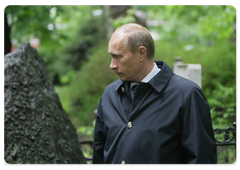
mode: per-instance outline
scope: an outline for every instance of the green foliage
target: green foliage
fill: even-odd
[[[49,16],[49,11],[51,8],[51,6],[6,6],[5,11],[8,15],[8,21],[11,27],[11,38],[17,39],[21,43],[25,41],[28,41],[31,36],[36,37],[38,37],[42,39],[46,39],[50,33],[51,32],[47,29],[47,25],[53,21]]]
[[[221,128],[232,127],[232,123],[235,122],[236,122],[236,111],[234,107],[236,106],[236,86],[230,87],[225,87],[219,83],[217,83],[217,85],[216,89],[213,90],[213,94],[214,98],[209,98],[209,103],[211,107],[212,105],[211,114],[212,112],[213,127],[216,128]],[[221,107],[222,110],[220,111],[216,111],[218,107]]]
[[[125,24],[135,22],[134,13],[134,9],[130,9],[128,10],[127,11],[127,15],[125,17],[121,17],[116,19],[113,21],[113,25],[115,29]]]
[[[233,32],[233,28],[234,24],[233,21],[235,21],[236,17],[236,9],[232,6],[204,6],[205,9],[208,10],[208,15],[203,15],[203,16],[199,18],[200,25],[202,30],[202,36],[207,37],[210,39],[228,39],[229,37]]]
[[[82,126],[77,129],[77,133],[80,133],[86,135],[90,137],[90,141],[93,141],[94,137],[93,135],[94,135],[95,120],[93,121],[91,126]]]
[[[75,52],[81,48],[80,42],[84,42],[87,46],[86,49],[97,43],[96,38],[101,39],[104,35],[104,29],[99,29],[103,21],[101,17],[92,17],[92,11],[101,8],[101,6],[54,6],[50,5],[46,6],[26,6],[10,6],[6,7],[5,12],[8,16],[8,21],[11,28],[11,40],[17,40],[19,46],[23,42],[28,41],[32,38],[38,38],[40,41],[40,46],[38,50],[40,55],[44,60],[52,78],[56,73],[62,76],[68,71],[72,69],[74,64],[80,64],[80,61],[87,59],[87,50],[83,54]]]
[[[236,160],[236,151],[235,146],[220,146],[222,147],[217,147],[217,153],[218,157],[217,160],[217,164],[233,164]]]
[[[159,26],[153,28],[158,30],[160,34],[161,39],[168,40],[174,42],[178,41],[180,39],[189,43],[199,43],[204,46],[208,46],[210,41],[212,43],[216,41],[223,40],[227,39],[233,36],[234,24],[236,17],[236,9],[232,6],[214,6],[200,5],[196,6],[190,5],[171,5],[167,6],[137,6],[141,9],[146,11],[150,19],[159,21]]]

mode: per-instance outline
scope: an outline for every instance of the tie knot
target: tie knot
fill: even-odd
[[[134,96],[135,96],[138,86],[136,83],[134,86],[133,84],[132,91]]]

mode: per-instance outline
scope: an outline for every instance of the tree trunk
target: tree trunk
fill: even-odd
[[[85,160],[81,151],[75,127],[71,123],[67,114],[63,109],[59,100],[59,98],[52,85],[51,80],[47,77],[48,73],[45,66],[44,62],[35,49],[30,46],[29,43],[23,43],[20,48],[11,53],[7,54],[4,61],[5,63],[5,81],[4,96],[5,118],[4,120],[5,124],[4,129],[5,131],[4,146],[5,154],[4,152],[5,162],[10,163],[49,164],[58,163],[65,163],[76,164],[85,163]]]
[[[4,13],[4,55],[6,55],[6,54],[11,52],[11,47],[10,32],[10,27],[8,25],[7,19],[7,15],[8,14]]]
[[[104,7],[103,5],[104,15],[104,19],[105,23],[104,21],[106,32],[106,38],[109,40],[110,39],[113,32],[113,27],[111,13],[111,7],[107,5],[105,5]]]

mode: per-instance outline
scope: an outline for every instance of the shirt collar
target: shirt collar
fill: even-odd
[[[141,82],[148,83],[154,76],[158,74],[158,72],[162,69],[158,68],[158,67],[156,63],[154,61],[154,68],[152,70]]]

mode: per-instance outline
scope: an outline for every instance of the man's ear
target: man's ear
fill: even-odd
[[[140,46],[138,50],[138,54],[140,61],[143,61],[147,56],[147,50],[144,46]]]

